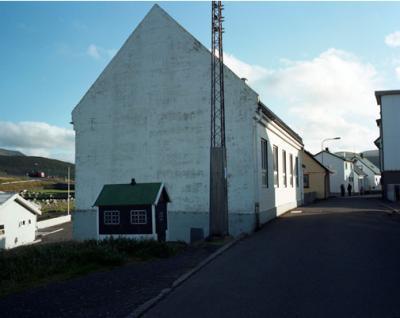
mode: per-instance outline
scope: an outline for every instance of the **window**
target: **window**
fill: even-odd
[[[273,160],[274,178],[274,185],[277,187],[279,187],[279,172],[278,155],[278,147],[274,145],[273,148]]]
[[[131,224],[147,224],[147,211],[145,210],[131,210],[130,215],[130,220]]]
[[[4,225],[0,225],[0,235],[4,235],[5,234],[5,230]]]
[[[262,181],[262,185],[268,187],[268,145],[267,140],[263,139],[261,139],[261,163]]]
[[[104,211],[104,224],[107,225],[115,225],[120,224],[120,212],[117,210],[113,211]]]
[[[283,169],[283,173],[282,175],[283,179],[283,183],[284,187],[287,187],[287,172],[286,155],[286,151],[284,150],[282,150],[282,157]]]
[[[295,173],[296,183],[296,187],[299,187],[299,166],[298,157],[296,157],[295,160]]]
[[[290,176],[290,184],[292,188],[294,184],[294,182],[293,177],[294,179],[293,172],[293,156],[291,153],[290,155],[289,159],[290,158],[289,162],[290,166],[289,168]]]
[[[309,176],[308,174],[304,174],[303,179],[303,184],[304,188],[309,188]]]

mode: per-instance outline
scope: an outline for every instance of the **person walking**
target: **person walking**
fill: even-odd
[[[344,197],[345,195],[345,187],[342,183],[340,187],[341,191],[341,196]]]
[[[351,196],[352,190],[352,186],[349,182],[347,189],[348,192],[348,196]]]

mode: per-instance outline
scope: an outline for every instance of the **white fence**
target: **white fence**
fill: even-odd
[[[37,222],[37,227],[38,229],[42,229],[57,225],[71,221],[71,215],[65,215],[67,216],[63,216],[49,219]]]

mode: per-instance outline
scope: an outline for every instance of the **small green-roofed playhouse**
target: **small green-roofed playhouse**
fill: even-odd
[[[110,184],[104,185],[99,195],[94,204],[98,209],[98,232],[99,238],[118,237],[125,237],[139,239],[152,239],[161,241],[165,241],[168,235],[167,216],[167,204],[171,201],[164,184],[160,182],[148,183],[136,183],[134,178],[130,184]]]

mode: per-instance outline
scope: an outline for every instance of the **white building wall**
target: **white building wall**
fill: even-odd
[[[346,188],[347,186],[348,180],[351,172],[347,169],[345,169],[344,161],[341,159],[335,156],[325,152],[321,152],[315,156],[316,159],[328,168],[332,172],[329,179],[330,181],[330,190],[331,194],[339,194],[341,191],[340,187],[342,183]],[[347,187],[346,190],[347,192]]]
[[[155,6],[142,22],[110,63],[73,112],[73,120],[76,133],[76,212],[73,219],[74,237],[79,239],[98,238],[96,213],[92,206],[103,185],[113,183],[129,183],[133,176],[138,182],[164,182],[172,200],[168,207],[169,239],[189,241],[190,227],[202,228],[206,237],[208,233],[209,185],[210,107],[210,56],[207,50],[160,9]],[[235,234],[251,228],[254,222],[254,186],[252,117],[257,106],[257,95],[242,81],[226,68],[225,72],[226,120],[228,175],[230,223],[231,234]]]
[[[382,107],[381,106],[382,116],[382,130],[383,136],[382,140],[383,144],[383,166],[385,171],[400,170],[400,131],[399,127],[400,119],[400,95],[385,95],[381,97],[381,101]]]
[[[381,176],[379,175],[375,175],[375,173],[367,166],[361,161],[357,160],[355,164],[358,167],[366,173],[367,175],[365,178],[365,191],[376,190],[381,190],[380,180]]]
[[[4,237],[0,237],[0,247],[9,249],[15,247],[33,242],[35,240],[36,224],[36,215],[32,213],[28,210],[13,200],[9,200],[0,206],[0,224],[4,225],[5,231]]]
[[[256,201],[259,202],[260,218],[260,222],[263,223],[301,204],[303,199],[303,175],[301,150],[302,146],[295,140],[286,133],[275,124],[265,120],[257,124],[257,156],[258,160],[257,165],[258,169],[257,178],[258,191]],[[262,184],[261,165],[261,138],[267,140],[268,144],[268,186]],[[279,186],[274,186],[273,146],[278,146],[278,156]],[[283,177],[283,158],[282,151],[286,151],[286,168],[287,187],[284,186]],[[290,155],[293,155],[293,187],[290,182]],[[298,187],[296,183],[296,158],[298,158]]]

